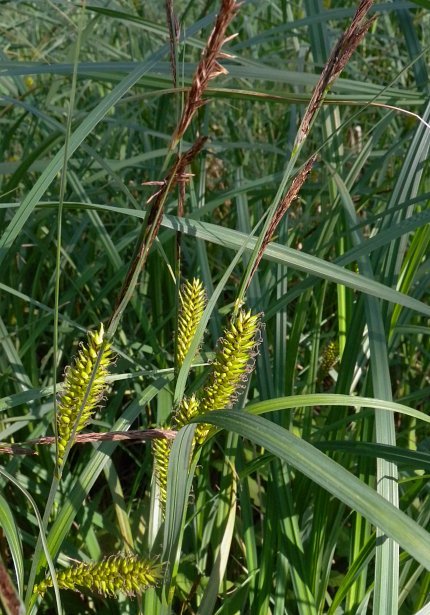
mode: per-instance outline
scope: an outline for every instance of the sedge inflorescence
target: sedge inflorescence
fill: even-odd
[[[249,311],[240,310],[232,319],[219,343],[217,352],[208,377],[208,384],[202,391],[182,399],[172,419],[172,427],[178,430],[188,423],[195,417],[213,410],[227,408],[231,406],[253,367],[253,360],[260,340],[259,336],[260,314],[254,315]],[[204,309],[204,297],[203,288],[200,282],[194,279],[192,285],[185,285],[180,298],[181,310],[180,318],[186,315],[189,323],[192,314],[194,334]],[[164,439],[156,439],[153,446],[155,476],[159,487],[161,504],[165,506],[167,491],[167,473],[172,441]],[[203,424],[197,426],[194,438],[194,444],[202,444],[207,436],[210,428]],[[177,348],[183,348],[182,361],[192,341],[192,336],[187,335],[186,339],[177,341]],[[178,335],[188,334],[192,326],[178,326]],[[198,302],[199,310],[195,309],[194,302]],[[181,364],[181,360],[178,356],[178,363]]]
[[[58,588],[78,591],[85,589],[106,596],[110,596],[121,593],[131,596],[141,593],[150,587],[155,587],[162,576],[162,566],[151,561],[140,559],[133,555],[126,555],[118,554],[96,563],[86,563],[82,562],[69,568],[56,573]],[[34,592],[43,596],[49,587],[53,586],[52,578],[49,577],[34,587]]]
[[[339,343],[336,341],[330,341],[324,350],[320,365],[319,372],[319,377],[322,381],[328,374],[331,368],[336,364],[339,359]]]
[[[82,345],[72,364],[66,368],[64,385],[58,401],[57,424],[58,450],[58,462],[60,467],[63,463],[65,450],[71,438],[76,423],[76,433],[80,432],[90,421],[95,410],[102,398],[106,385],[106,380],[108,373],[108,367],[112,360],[112,355],[110,344],[104,343],[104,329],[102,323],[99,330],[88,333],[88,343]],[[99,353],[103,347],[103,352],[94,374],[93,372],[96,365]]]
[[[183,363],[186,355],[189,349],[204,311],[206,303],[206,294],[202,282],[195,277],[192,282],[186,281],[183,286],[179,294],[179,302],[180,306],[178,318],[177,337],[176,360],[177,366],[180,367]]]
[[[152,449],[154,457],[154,470],[156,479],[159,489],[159,494],[160,500],[164,507],[167,496],[167,478],[168,466],[171,448],[171,441],[165,438],[157,438],[152,444]]]
[[[206,294],[202,282],[195,277],[192,282],[186,281],[181,288],[179,294],[179,307],[176,347],[176,363],[177,369],[181,367],[190,347],[198,325],[202,317],[206,304]],[[154,470],[159,490],[161,503],[165,506],[167,491],[167,475],[171,446],[171,441],[164,438],[155,439],[152,446],[154,457]]]
[[[238,393],[245,383],[249,373],[253,368],[253,361],[259,342],[259,324],[260,314],[252,315],[250,311],[240,310],[238,314],[233,318],[220,341],[218,350],[209,377],[209,382],[200,399],[198,415],[217,409],[229,408],[235,400]],[[195,434],[195,438],[200,444],[204,441],[209,429],[203,425],[198,425]]]
[[[183,398],[173,418],[174,427],[178,430],[190,422],[191,419],[196,416],[200,413],[200,403],[196,395],[194,393],[190,398],[186,397]]]
[[[209,379],[209,383],[205,390],[200,406],[201,413],[217,409],[228,407],[233,400],[242,383],[246,380],[250,365],[250,360],[255,354],[256,347],[258,343],[257,336],[259,321],[259,315],[252,315],[250,311],[240,310],[237,316],[233,318],[220,343]]]

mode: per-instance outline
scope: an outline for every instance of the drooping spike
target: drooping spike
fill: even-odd
[[[162,576],[162,566],[151,561],[140,559],[133,555],[125,555],[119,554],[95,563],[80,563],[64,570],[59,571],[56,575],[59,588],[80,591],[84,589],[107,596],[111,596],[120,592],[130,596],[142,593],[150,587],[155,587]],[[53,585],[51,577],[49,577],[34,587],[34,593],[42,595]]]

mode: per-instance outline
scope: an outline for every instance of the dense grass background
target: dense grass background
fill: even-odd
[[[365,40],[331,90],[302,150],[296,171],[309,154],[319,152],[317,164],[265,254],[247,294],[247,306],[264,314],[263,340],[252,379],[234,411],[214,413],[210,420],[223,430],[203,446],[188,478],[187,454],[193,427],[184,428],[174,442],[166,517],[163,523],[154,487],[151,448],[148,444],[75,445],[47,518],[42,522],[54,478],[55,448],[38,446],[38,456],[2,455],[0,510],[0,553],[21,598],[29,603],[35,573],[43,579],[45,560],[37,537],[46,534],[47,549],[57,568],[127,550],[168,563],[164,584],[140,598],[101,599],[61,591],[64,613],[120,613],[283,614],[430,613],[429,444],[427,431],[430,390],[429,362],[430,214],[428,48],[430,3],[424,0],[374,5],[379,16]],[[173,87],[165,12],[160,3],[127,0],[93,1],[84,8],[68,2],[2,2],[1,33],[0,371],[1,442],[14,443],[53,434],[53,391],[86,331],[109,319],[133,253],[152,186],[141,183],[164,178],[167,149],[198,59],[215,19],[218,2],[192,0],[174,5],[184,36],[177,50],[179,91]],[[235,58],[223,61],[230,73],[210,83],[207,105],[199,111],[181,146],[185,151],[199,134],[210,138],[192,169],[183,220],[176,218],[176,195],[170,195],[159,236],[113,341],[117,359],[104,409],[98,414],[94,430],[145,429],[165,422],[180,391],[198,389],[233,305],[264,216],[283,181],[301,116],[333,44],[354,15],[354,4],[296,2],[244,2],[229,33],[239,33],[225,48]],[[174,380],[173,357],[177,302],[176,231],[182,230],[181,277],[201,276],[209,297],[207,333],[186,383],[186,366]],[[49,614],[59,609],[52,591],[30,611]]]

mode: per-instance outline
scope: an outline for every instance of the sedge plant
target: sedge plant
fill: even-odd
[[[260,314],[252,315],[251,311],[240,309],[232,318],[219,343],[210,371],[207,385],[190,397],[184,397],[172,418],[171,427],[178,430],[196,417],[211,411],[230,407],[237,397],[254,365],[253,361],[259,342]],[[106,388],[108,369],[112,361],[111,345],[103,342],[104,329],[102,323],[98,331],[88,333],[88,343],[80,348],[71,365],[65,370],[65,379],[58,403],[57,430],[59,457],[58,463],[62,467],[64,460],[64,451],[72,444],[77,433],[82,431],[90,422]],[[162,574],[162,566],[148,560],[139,560],[134,556],[119,553],[98,563],[80,563],[57,573],[58,587],[75,591],[84,589],[108,596],[120,592],[130,595],[143,592],[149,587],[155,587]],[[180,290],[176,348],[176,365],[180,367],[190,348],[206,304],[206,295],[202,282],[195,277],[191,282],[186,281]],[[167,496],[167,474],[172,441],[166,438],[158,438],[153,442],[154,472],[159,490],[161,504],[164,509]],[[203,444],[209,432],[209,427],[203,424],[197,427],[193,445]],[[42,596],[54,581],[48,577],[34,586],[34,593]]]
[[[28,612],[53,613],[51,585],[61,589],[65,612],[160,613],[289,613],[296,615],[379,613],[410,615],[428,610],[430,551],[426,521],[429,511],[427,437],[429,382],[428,290],[429,286],[428,57],[424,34],[430,13],[422,2],[413,7],[378,4],[378,18],[369,22],[370,2],[338,9],[323,2],[237,4],[230,0],[208,3],[204,13],[199,2],[166,2],[170,28],[165,27],[164,5],[124,0],[109,8],[82,2],[86,25],[80,51],[76,41],[76,3],[63,3],[61,12],[44,0],[36,3],[4,3],[1,20],[6,26],[5,65],[1,80],[2,108],[0,236],[0,405],[4,464],[10,465],[17,482],[28,487],[45,519],[41,530],[11,483],[0,493],[3,600],[7,588],[16,584],[16,596],[30,595]],[[233,261],[238,258],[219,294],[248,306],[228,323],[209,367],[195,367],[185,396],[173,394],[172,385],[187,352],[199,309],[190,308],[182,326],[175,321],[176,275],[190,275],[187,295],[204,304],[203,286],[190,278],[197,270],[209,295]],[[171,441],[159,436],[152,446],[98,442],[96,446],[78,444],[105,396],[107,409],[97,415],[103,429],[140,431],[156,424],[176,430],[196,420],[193,448],[200,457],[193,497],[175,498],[185,481],[172,463],[172,491],[165,492]],[[247,340],[251,348],[233,370],[234,340],[257,312],[265,312],[266,326],[245,410],[228,411],[252,366],[259,334]],[[58,396],[59,416],[50,421],[52,387],[63,356],[74,342],[71,331],[103,320],[110,323],[91,334],[67,370],[64,392]],[[58,428],[58,488],[50,498],[54,456],[47,446],[33,450],[53,422]],[[114,371],[105,363],[116,392],[107,398],[101,367],[101,338],[119,358]],[[33,546],[38,535],[45,537],[59,577],[44,576],[45,556]],[[153,513],[152,488],[167,505],[165,520]],[[169,567],[172,571],[172,606],[161,603]],[[209,423],[231,432],[207,446]],[[61,325],[52,356],[52,306]],[[208,325],[214,343],[222,331],[217,314]],[[216,24],[206,46],[199,33],[211,22]],[[61,200],[63,230],[52,227]],[[58,302],[54,300],[52,271],[58,268]],[[70,142],[63,147],[67,107]],[[160,192],[148,197],[147,186],[156,184]],[[143,593],[143,606],[127,596]],[[59,200],[56,178],[64,170]],[[176,77],[169,76],[168,55]],[[167,545],[160,560],[160,543]]]

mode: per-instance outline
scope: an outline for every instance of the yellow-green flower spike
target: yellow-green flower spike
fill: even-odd
[[[192,418],[209,411],[229,407],[253,366],[251,361],[255,354],[259,341],[259,321],[260,315],[252,315],[250,311],[240,310],[237,316],[233,319],[220,342],[209,378],[209,384],[201,396],[193,395],[189,398],[183,398],[173,418],[172,424],[175,429],[180,429],[190,422]],[[171,442],[165,439],[156,439],[153,444],[155,478],[159,487],[161,504],[165,507],[167,495],[167,476],[169,460],[171,449]],[[194,443],[203,443],[210,429],[205,425],[198,425],[195,431]]]
[[[174,416],[174,426],[177,430],[181,429],[184,425],[188,424],[191,419],[196,416],[200,413],[199,406],[199,402],[194,394],[189,398],[184,397],[181,402],[179,406],[177,411]]]
[[[177,335],[176,360],[177,367],[181,366],[189,349],[199,323],[206,305],[206,294],[202,282],[195,277],[192,282],[186,281],[182,287],[179,296],[180,310],[179,308]]]
[[[165,508],[167,496],[167,476],[170,453],[172,444],[171,441],[165,438],[156,438],[152,444],[152,449],[154,457],[154,470],[155,478],[159,487],[160,499],[163,509]]]
[[[331,368],[335,365],[339,358],[339,346],[338,341],[331,341],[326,347],[323,353],[320,365],[319,372],[319,379],[322,380],[327,376]]]
[[[154,471],[160,494],[160,500],[164,511],[167,497],[167,479],[168,467],[172,443],[170,440],[163,438],[158,438],[153,441],[152,447],[154,458]],[[190,399],[184,397],[173,419],[173,428],[178,430],[188,423],[192,417],[198,415],[199,404],[194,394]]]
[[[241,310],[237,317],[233,319],[220,342],[220,347],[216,354],[209,380],[209,385],[205,388],[204,396],[200,403],[200,413],[229,407],[236,393],[249,372],[250,359],[255,355],[255,350],[258,343],[257,337],[259,321],[259,315],[252,315],[250,311]]]
[[[58,463],[60,467],[63,463],[64,453],[85,399],[85,404],[77,424],[76,433],[80,432],[90,421],[95,410],[102,398],[106,385],[106,380],[108,373],[108,367],[112,359],[110,344],[106,344],[99,364],[93,379],[90,390],[86,392],[100,350],[103,344],[104,330],[102,323],[99,330],[88,333],[88,344],[81,347],[71,366],[66,368],[64,385],[58,401],[57,423],[58,451]]]
[[[250,311],[240,310],[237,316],[233,319],[220,342],[220,346],[215,358],[209,378],[209,383],[199,404],[199,414],[218,409],[228,408],[234,400],[235,396],[242,386],[253,366],[251,360],[255,355],[257,347],[260,341],[259,336],[259,322],[260,314],[252,315]],[[198,442],[203,442],[209,430],[203,425],[196,428],[195,437]]]
[[[80,591],[84,589],[107,596],[111,596],[117,593],[123,593],[130,596],[140,594],[150,587],[155,587],[162,576],[162,566],[153,562],[139,559],[135,556],[119,554],[105,559],[97,563],[80,563],[65,570],[61,570],[56,574],[59,588]],[[47,589],[53,586],[52,579],[48,578],[34,587],[34,592],[43,596]]]

